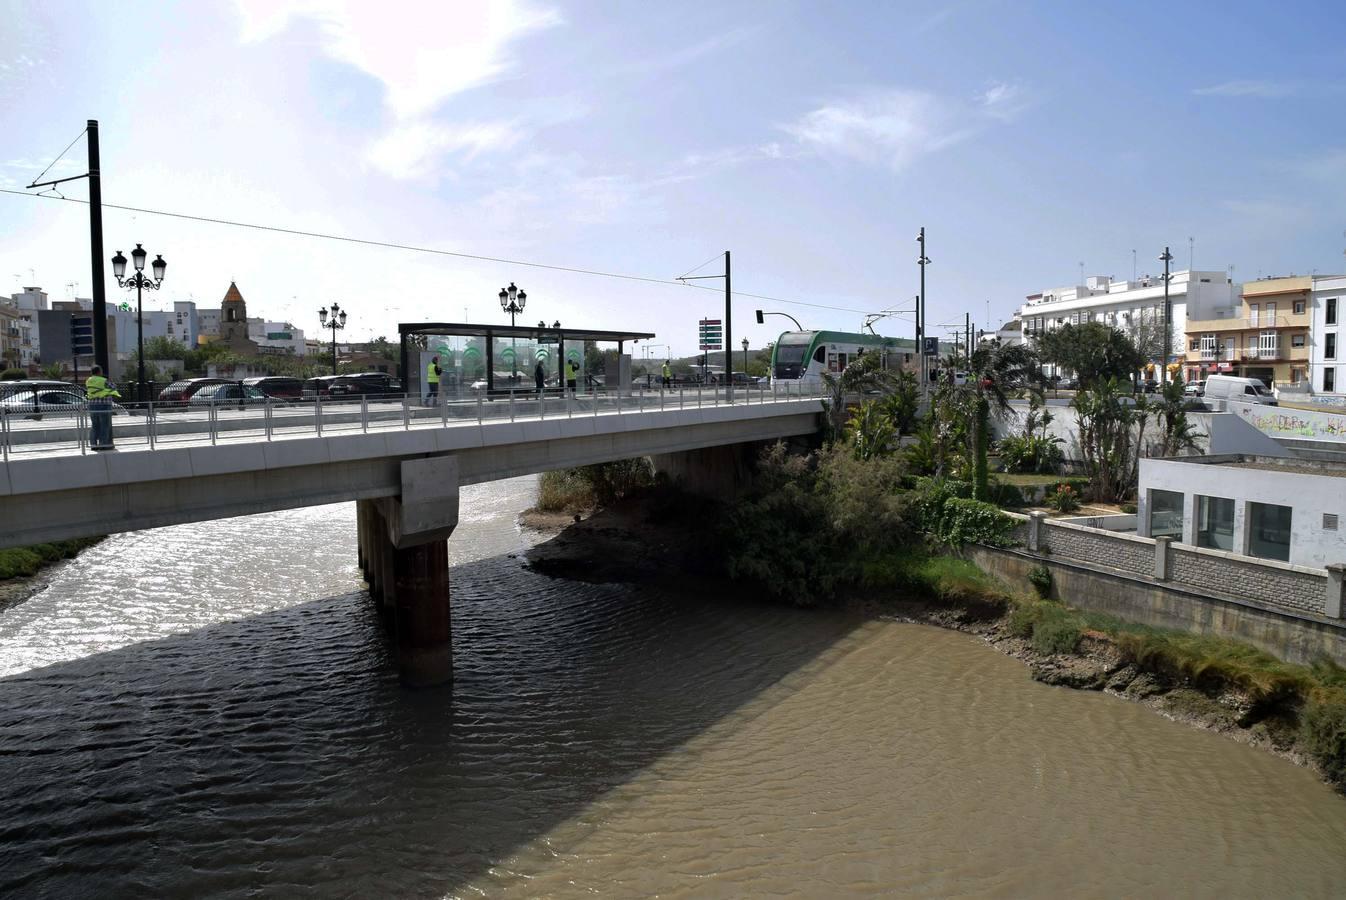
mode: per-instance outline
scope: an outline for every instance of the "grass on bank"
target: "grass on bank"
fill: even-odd
[[[0,550],[0,580],[4,580],[35,575],[42,568],[64,559],[72,558],[81,550],[98,542],[102,538],[87,538],[32,545],[27,547],[13,548]]]

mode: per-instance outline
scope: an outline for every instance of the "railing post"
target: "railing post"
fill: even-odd
[[[1325,603],[1324,615],[1329,618],[1342,619],[1343,580],[1346,575],[1346,566],[1341,563],[1331,563],[1326,566],[1327,576],[1326,589],[1327,593]]]
[[[448,405],[446,401],[443,401],[438,404],[441,412],[441,427],[443,428],[447,427],[447,409]]]
[[[1171,545],[1173,540],[1171,536],[1159,536],[1154,539],[1154,579],[1161,581],[1165,581],[1169,579],[1171,560]]]
[[[218,408],[213,400],[209,406],[209,413],[208,417],[210,436],[212,446],[217,445],[217,436]]]
[[[0,428],[3,432],[3,460],[8,463],[10,444],[10,426],[7,409],[0,408]]]
[[[511,389],[508,402],[508,408],[510,423],[515,421],[514,393]]]
[[[146,424],[147,434],[150,450],[156,449],[157,427],[157,418],[153,402],[151,401],[147,404],[146,417]]]
[[[267,441],[271,441],[273,436],[273,410],[272,401],[269,396],[264,403],[264,422],[265,436]]]
[[[476,399],[477,417],[479,426],[483,424],[483,416],[484,412],[483,407],[483,399],[479,394]]]
[[[88,425],[86,421],[85,410],[81,409],[76,411],[76,421],[79,446],[81,455],[86,454],[86,446],[88,438]]]
[[[322,408],[321,395],[315,392],[315,423],[316,435],[321,437],[323,433],[322,422]]]
[[[367,433],[369,424],[368,415],[368,410],[367,395],[361,394],[360,398],[361,408],[361,424],[363,433]]]

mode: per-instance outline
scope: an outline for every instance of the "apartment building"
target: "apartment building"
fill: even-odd
[[[17,306],[6,302],[0,302],[0,368],[6,368],[17,367],[21,358],[20,343],[20,312]]]
[[[12,294],[10,298],[11,304],[18,309],[18,319],[14,326],[18,331],[17,337],[19,354],[18,365],[25,368],[38,363],[40,352],[39,336],[37,325],[38,312],[49,309],[49,301],[47,293],[37,286],[25,286],[22,292]]]
[[[1310,306],[1312,321],[1309,364],[1311,389],[1315,394],[1339,396],[1346,401],[1346,350],[1341,343],[1343,336],[1340,332],[1340,324],[1346,315],[1346,275],[1313,277],[1310,295]]]
[[[1204,318],[1189,318],[1187,325],[1186,378],[1192,380],[1219,373],[1258,378],[1269,386],[1307,383],[1310,363],[1310,346],[1312,277],[1292,277],[1261,279],[1243,284],[1237,302]]]
[[[1101,322],[1127,333],[1150,361],[1149,374],[1157,376],[1165,354],[1165,340],[1167,336],[1170,373],[1176,373],[1182,362],[1186,348],[1185,332],[1188,316],[1213,316],[1215,310],[1232,308],[1238,295],[1237,286],[1231,283],[1226,272],[1180,271],[1170,275],[1168,292],[1171,321],[1166,331],[1164,279],[1162,275],[1145,275],[1129,281],[1115,280],[1108,276],[1090,276],[1080,285],[1057,288],[1029,296],[1019,312],[1024,342],[1031,345],[1039,334],[1056,329],[1068,323]]]

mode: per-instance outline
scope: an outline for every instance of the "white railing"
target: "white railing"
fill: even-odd
[[[119,450],[152,450],[189,445],[259,442],[350,433],[489,425],[498,422],[651,413],[668,410],[745,407],[821,398],[826,392],[821,384],[781,383],[770,385],[635,390],[630,392],[527,393],[520,391],[501,397],[478,396],[430,405],[408,396],[363,396],[345,399],[219,401],[199,404],[115,404],[110,414],[115,445]],[[15,458],[90,452],[91,412],[82,404],[56,407],[12,402],[0,406],[0,445],[5,463]]]

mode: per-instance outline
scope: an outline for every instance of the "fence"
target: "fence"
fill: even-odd
[[[1126,575],[1171,584],[1200,594],[1246,600],[1269,607],[1341,620],[1342,614],[1343,576],[1346,566],[1334,564],[1320,570],[1271,560],[1254,559],[1226,552],[1176,544],[1168,537],[1150,538],[1046,518],[1044,513],[1009,514],[1020,521],[1015,530],[1030,553],[1064,559],[1115,570]]]

